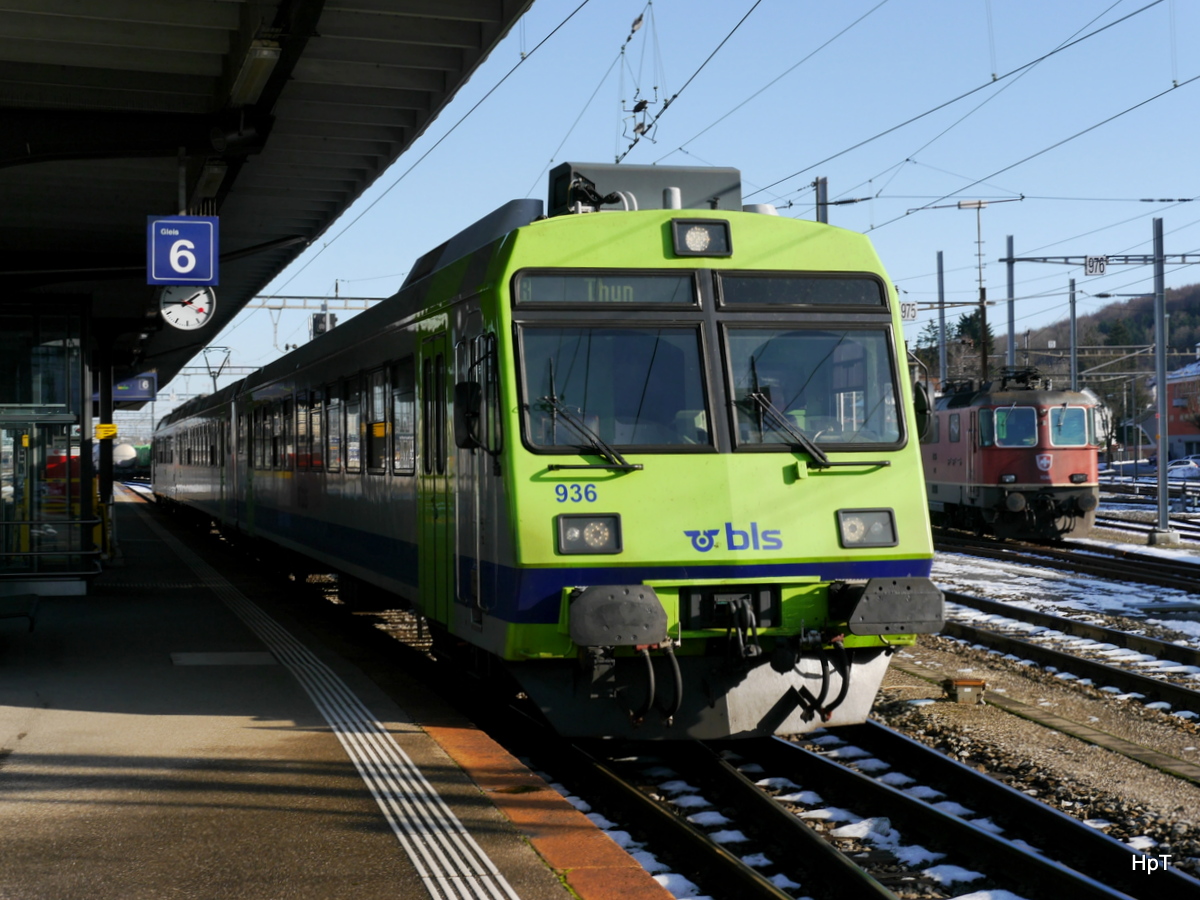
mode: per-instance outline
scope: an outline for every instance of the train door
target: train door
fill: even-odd
[[[447,410],[448,370],[447,337],[445,331],[424,339],[421,350],[420,374],[421,394],[421,475],[419,483],[419,587],[422,611],[428,617],[447,626],[451,624],[454,554],[453,535],[454,505],[450,487]]]
[[[967,426],[965,462],[965,475],[968,500],[975,501],[979,499],[981,492],[978,476],[980,457],[980,447],[978,423],[978,413],[977,409],[971,409],[967,417]]]
[[[495,594],[499,558],[497,512],[501,508],[500,485],[496,456],[500,448],[497,345],[495,334],[483,330],[477,307],[467,315],[474,327],[467,327],[455,345],[456,379],[453,434],[457,451],[456,477],[456,602],[469,609],[471,628],[482,629],[483,615]]]

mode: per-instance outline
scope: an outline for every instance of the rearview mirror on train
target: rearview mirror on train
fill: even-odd
[[[918,438],[922,440],[928,437],[932,419],[933,402],[928,383],[918,380],[913,382],[914,422]]]
[[[483,445],[478,432],[482,400],[482,387],[478,381],[463,381],[455,384],[454,393],[454,436],[456,446],[463,449],[473,449]]]

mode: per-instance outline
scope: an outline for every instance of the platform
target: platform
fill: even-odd
[[[0,897],[39,898],[356,898],[478,897],[559,900],[573,893],[587,900],[627,897],[670,898],[626,853],[502,749],[414,682],[386,691],[293,619],[277,597],[280,588],[238,558],[221,559],[216,542],[197,539],[151,505],[124,495],[116,506],[120,564],[106,569],[86,596],[42,596],[32,632],[26,618],[0,619],[0,816],[4,863],[0,868]]]

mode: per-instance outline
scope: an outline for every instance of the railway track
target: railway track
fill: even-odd
[[[1157,529],[1157,522],[1138,521],[1124,517],[1105,514],[1096,516],[1095,527],[1106,530],[1142,536],[1147,536],[1153,531]],[[1180,533],[1181,539],[1191,542],[1200,542],[1200,523],[1176,517],[1170,520],[1170,528]]]
[[[1032,565],[1112,580],[1129,581],[1186,591],[1200,590],[1200,561],[1173,560],[1163,556],[1078,541],[1065,541],[1051,545],[978,538],[952,532],[940,531],[935,534],[935,550],[962,553],[1017,564]]]
[[[777,739],[706,745],[692,743],[626,748],[602,761],[576,749],[571,754],[549,753],[552,777],[564,782],[590,805],[654,847],[654,857],[666,859],[712,896],[819,897],[948,896],[947,873],[957,873],[975,889],[1009,890],[1024,898],[1200,897],[1200,882],[1174,869],[1157,885],[1130,867],[1136,851],[1075,819],[885,727],[869,723],[821,735],[807,746]]]

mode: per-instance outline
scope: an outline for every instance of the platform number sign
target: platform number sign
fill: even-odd
[[[1085,271],[1087,276],[1098,276],[1106,274],[1108,260],[1108,256],[1085,256]]]
[[[218,217],[177,215],[179,216],[147,216],[147,284],[212,286],[219,284],[219,242]]]

